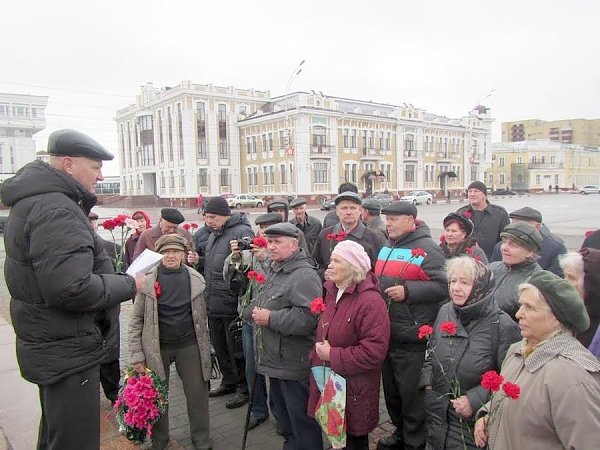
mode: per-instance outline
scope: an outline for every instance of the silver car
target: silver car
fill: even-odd
[[[252,195],[240,194],[233,197],[228,198],[227,202],[230,207],[234,207],[238,209],[244,207],[263,207],[263,200]]]
[[[432,195],[425,191],[410,191],[407,195],[403,196],[400,200],[409,202],[415,205],[420,204],[426,203],[428,205],[432,203]]]
[[[580,187],[579,193],[585,195],[593,193],[600,193],[600,186],[598,185],[586,185],[581,188]]]

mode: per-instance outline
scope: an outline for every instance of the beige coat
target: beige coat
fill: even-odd
[[[567,331],[551,338],[540,346],[524,360],[521,351],[522,342],[514,343],[509,349],[502,368],[502,374],[505,380],[518,384],[522,390],[517,400],[506,398],[502,390],[494,395],[492,406],[493,415],[489,433],[489,448],[498,450],[509,449],[542,449],[546,450],[561,449],[585,450],[600,448],[600,362]]]
[[[158,308],[154,288],[154,284],[156,280],[158,267],[147,274],[146,283],[143,290],[136,297],[130,320],[128,338],[131,364],[145,360],[145,365],[157,373],[162,380],[166,379],[160,350]],[[184,265],[190,275],[192,312],[197,342],[200,354],[203,380],[209,382],[211,371],[210,340],[207,325],[207,318],[205,301],[203,293],[205,289],[204,277],[194,270]]]

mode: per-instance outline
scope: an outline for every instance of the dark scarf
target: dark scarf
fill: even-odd
[[[447,259],[452,257],[459,256],[466,253],[466,249],[477,245],[475,238],[471,236],[467,238],[462,242],[453,250],[450,249],[448,245],[445,241],[440,244],[442,250]]]

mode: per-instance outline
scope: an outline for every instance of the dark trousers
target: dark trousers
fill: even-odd
[[[230,387],[239,385],[243,380],[239,372],[238,367],[235,361],[228,345],[228,336],[229,332],[228,327],[235,317],[223,318],[208,318],[211,342],[215,350],[216,355],[222,375],[221,385]]]
[[[369,450],[369,446],[368,435],[358,436],[347,433],[346,445],[345,450]]]
[[[285,380],[274,378],[269,378],[270,389],[269,394],[271,398],[272,411],[285,439],[282,450],[319,450],[323,448],[321,428],[317,422],[307,414],[307,408],[309,392],[309,381]]]
[[[425,430],[424,390],[418,388],[425,355],[425,350],[410,351],[401,349],[395,349],[389,351],[382,368],[382,374],[384,393],[387,409],[393,424],[397,427],[396,432],[403,444],[405,449],[424,449],[426,435]]]
[[[68,376],[55,384],[43,386],[38,386],[41,408],[41,414],[37,450],[52,450],[99,449],[100,441],[100,412],[99,389],[99,366],[95,365],[87,369]]]
[[[192,441],[196,449],[207,449],[211,447],[208,404],[208,383],[203,380],[200,354],[196,343],[177,349],[169,349],[161,348],[161,355],[166,376],[165,385],[168,390],[170,371],[170,365],[174,362],[178,374],[181,379],[186,400]],[[169,419],[167,410],[155,425],[153,431],[152,440],[154,449],[163,450],[169,442]]]
[[[245,362],[245,372],[249,395],[252,399],[252,403],[251,412],[254,417],[258,419],[262,419],[268,417],[269,413],[267,402],[266,378],[256,372],[256,366],[254,350],[254,330],[252,325],[244,323],[242,330],[243,346]],[[253,382],[256,390],[253,396],[252,392]]]
[[[120,372],[119,360],[117,360],[107,363],[100,364],[100,381],[106,398],[113,403],[117,400],[119,390]]]

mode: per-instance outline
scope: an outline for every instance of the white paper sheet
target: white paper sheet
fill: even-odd
[[[146,248],[132,263],[129,267],[126,272],[129,275],[134,276],[139,273],[145,273],[147,272],[159,263],[163,256],[159,253],[152,251]]]

